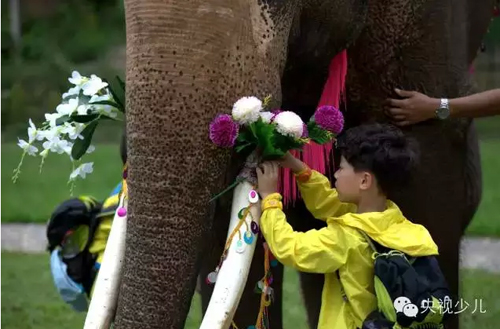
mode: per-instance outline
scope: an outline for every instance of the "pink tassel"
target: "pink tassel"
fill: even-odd
[[[329,68],[329,75],[320,100],[318,106],[327,105],[333,105],[339,109],[341,98],[345,97],[344,93],[345,89],[345,82],[347,71],[347,51],[343,50],[332,59]],[[298,156],[304,162],[308,164],[310,168],[324,174],[330,163],[330,154],[333,147],[332,143],[321,145],[312,142],[304,146],[303,151],[298,155],[298,151],[291,151],[291,155]],[[293,204],[298,197],[298,191],[296,181],[290,169],[283,168],[279,180],[280,192],[283,197],[283,202],[285,206],[291,203]]]

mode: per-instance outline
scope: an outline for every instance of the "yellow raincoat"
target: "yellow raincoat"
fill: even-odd
[[[109,235],[114,217],[114,212],[119,202],[119,191],[122,185],[118,185],[112,193],[104,202],[102,207],[103,211],[98,215],[102,217],[98,226],[95,233],[93,240],[89,248],[89,252],[97,256],[96,261],[96,266],[99,267],[102,262],[103,257]],[[92,286],[91,292],[90,296],[92,297],[94,292],[95,282]]]
[[[322,295],[322,304],[318,327],[320,329],[350,329],[361,328],[364,319],[378,307],[374,290],[374,279],[372,251],[358,229],[362,230],[375,241],[386,247],[399,250],[411,256],[438,255],[438,249],[427,230],[421,225],[415,224],[406,219],[396,204],[388,200],[386,210],[382,212],[356,213],[356,205],[339,202],[336,189],[332,189],[328,178],[313,170],[310,178],[304,182],[297,182],[305,205],[315,218],[327,221],[327,227],[306,232],[295,232],[287,222],[281,203],[281,195],[277,193],[271,194],[262,201],[261,230],[274,256],[283,264],[305,272],[325,274],[325,282]],[[348,301],[342,298],[341,287],[335,271],[338,271]]]

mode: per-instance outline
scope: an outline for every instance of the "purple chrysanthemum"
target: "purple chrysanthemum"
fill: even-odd
[[[224,114],[220,114],[212,121],[210,125],[209,136],[211,141],[220,147],[224,147],[229,148],[234,146],[236,138],[238,134],[239,129],[239,125],[232,119],[230,115]]]
[[[324,129],[333,133],[337,135],[342,131],[344,123],[344,119],[342,113],[338,109],[333,106],[326,105],[318,108],[314,115],[314,119],[317,125]]]
[[[274,122],[275,117],[280,113],[283,112],[281,109],[274,109],[270,112],[274,115],[273,116],[271,119],[271,122]]]
[[[304,122],[303,127],[303,133],[301,137],[303,138],[307,138],[308,136],[308,131],[307,126]]]

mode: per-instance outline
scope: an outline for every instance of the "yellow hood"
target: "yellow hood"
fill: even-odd
[[[357,214],[358,213],[349,213],[348,216],[341,216],[332,219],[344,225],[359,229],[363,231],[375,241],[386,247],[399,250],[411,256],[425,256],[438,254],[438,248],[427,229],[423,226],[412,222],[406,219],[396,204],[388,200],[387,203],[387,209],[383,212],[373,212]]]

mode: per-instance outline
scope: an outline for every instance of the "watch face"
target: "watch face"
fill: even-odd
[[[449,108],[445,107],[440,107],[439,109],[438,107],[437,114],[436,112],[438,118],[444,120],[442,119],[446,119],[449,116],[450,112]]]

